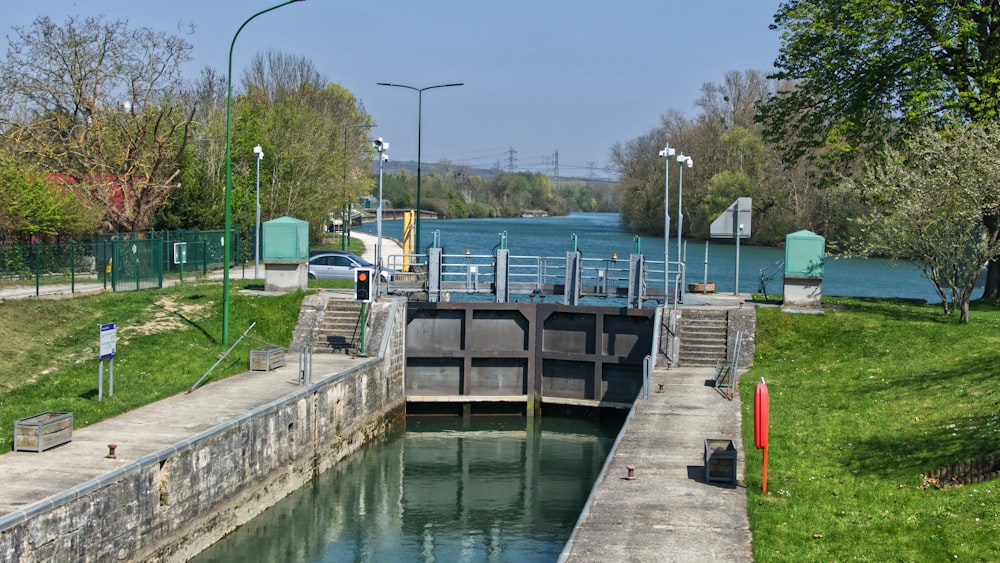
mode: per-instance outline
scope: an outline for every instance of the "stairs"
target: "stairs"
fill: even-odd
[[[682,312],[682,316],[679,325],[679,339],[678,364],[682,366],[692,366],[715,367],[718,362],[723,362],[727,360],[728,310],[724,308],[684,308]]]
[[[325,353],[346,352],[357,347],[360,340],[361,324],[360,325],[361,303],[353,301],[338,300],[330,299],[325,311],[313,345],[313,352],[318,353]]]

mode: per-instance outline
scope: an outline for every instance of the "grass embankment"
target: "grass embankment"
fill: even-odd
[[[756,363],[743,380],[742,393],[748,500],[755,561],[1000,561],[1000,480],[941,490],[926,485],[920,474],[942,466],[1000,451],[1000,308],[977,302],[966,326],[942,317],[940,307],[867,300],[835,300],[844,307],[819,315],[787,314],[776,308],[759,308]],[[770,441],[767,497],[761,494],[762,452],[753,448],[753,391],[762,376],[770,391]]]
[[[45,411],[73,412],[76,427],[85,426],[189,389],[229,348],[222,345],[222,282],[216,280],[190,283],[157,290],[82,295],[69,299],[31,299],[0,301],[0,338],[3,360],[0,364],[0,453],[11,452],[14,421]],[[281,296],[256,296],[239,294],[243,286],[261,285],[258,280],[232,284],[229,333],[231,346],[253,322],[257,323],[249,335],[260,341],[245,339],[211,374],[205,383],[247,370],[250,349],[262,346],[260,340],[284,346],[289,345],[304,293],[299,291]],[[105,362],[104,401],[97,401],[99,324],[116,322],[117,355],[114,361],[114,395],[108,398],[109,363]],[[350,282],[311,282],[310,287],[348,287]]]

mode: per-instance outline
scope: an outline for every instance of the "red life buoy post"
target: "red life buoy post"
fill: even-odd
[[[768,443],[769,409],[769,398],[768,389],[762,377],[761,383],[756,386],[754,398],[754,436],[755,446],[759,449],[763,449],[763,461],[762,492],[766,495],[767,485]]]

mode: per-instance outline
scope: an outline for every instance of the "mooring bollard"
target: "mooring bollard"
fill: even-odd
[[[109,459],[116,459],[116,451],[117,445],[113,443],[109,444],[108,443],[109,453],[105,457]]]
[[[628,472],[627,476],[623,479],[628,480],[634,480],[636,479],[635,474],[635,469],[636,469],[634,465],[627,465],[626,468]]]

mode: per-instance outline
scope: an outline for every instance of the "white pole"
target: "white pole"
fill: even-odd
[[[260,232],[261,210],[259,194],[260,190],[260,163],[263,157],[263,151],[261,145],[256,145],[253,150],[257,156],[256,163],[256,195],[255,244],[255,262],[254,275],[255,279],[259,279],[259,257],[261,244],[260,243]]]

